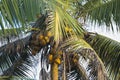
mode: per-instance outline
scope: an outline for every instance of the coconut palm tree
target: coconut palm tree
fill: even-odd
[[[97,33],[88,32],[85,28],[83,24],[88,20],[92,23],[94,22],[100,25],[104,24],[112,28],[113,28],[113,20],[116,24],[119,31],[120,14],[119,16],[120,11],[119,10],[120,0],[0,0],[0,26],[1,30],[0,32],[1,40],[1,44],[3,41],[3,44],[0,48],[0,70],[1,80],[8,80],[25,79],[29,80],[34,79],[36,80],[36,77],[39,76],[39,80],[56,80],[60,79],[65,80],[118,80],[120,79],[120,43],[104,36]],[[79,19],[84,21],[84,23],[78,21]],[[25,37],[21,37],[21,35],[24,36]]]

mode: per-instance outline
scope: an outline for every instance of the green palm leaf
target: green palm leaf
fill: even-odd
[[[105,3],[102,5],[101,5],[98,7],[94,9],[89,12],[88,11],[88,15],[90,15],[91,19],[94,20],[95,20],[101,24],[106,23],[104,24],[108,25],[112,24],[112,20],[114,20],[116,23],[116,25],[119,25],[120,20],[119,19],[120,16],[116,13],[119,13],[119,2],[120,4],[119,0],[112,0],[109,2]],[[97,15],[94,15],[95,14]]]
[[[119,25],[120,21],[120,18],[119,13],[120,13],[119,9],[120,1],[118,0],[107,0],[109,1],[105,0],[107,1],[99,0],[89,0],[88,2],[87,0],[85,4],[80,3],[82,4],[79,3],[78,6],[80,5],[80,7],[78,7],[76,12],[80,18],[82,17],[87,20],[88,18],[92,21],[90,22],[95,22],[101,24],[99,25],[103,24],[107,24],[106,25],[113,28],[112,24],[113,25],[114,25],[113,22],[114,21],[117,26],[118,24],[118,28],[120,24]]]
[[[12,0],[14,1],[6,0],[1,0],[0,3],[0,14],[1,18],[0,23],[1,23],[0,26],[4,32],[5,35],[5,33],[4,29],[6,28],[10,29],[14,29],[12,31],[15,33],[13,34],[18,34],[16,29],[18,29],[22,31],[24,30],[21,30],[21,27],[24,29],[30,21],[34,21],[36,17],[37,14],[40,14],[39,0],[34,0],[36,1],[30,0],[32,1],[26,0]]]
[[[119,77],[120,71],[119,72],[120,66],[120,43],[116,41],[106,37],[98,34],[92,34],[94,35],[89,34],[91,35],[86,39],[88,42],[98,54],[99,56],[102,60],[105,65],[110,77],[111,77],[112,80],[116,80],[119,79],[120,75]]]

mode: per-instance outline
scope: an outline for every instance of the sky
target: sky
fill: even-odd
[[[115,23],[113,23],[113,26],[114,30],[111,29],[113,28],[106,29],[106,26],[105,25],[101,25],[101,26],[88,23],[86,23],[85,26],[86,29],[91,32],[99,33],[100,34],[108,37],[119,42],[120,42],[120,31],[117,31]]]

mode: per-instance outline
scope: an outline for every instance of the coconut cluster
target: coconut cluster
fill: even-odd
[[[32,51],[31,51],[33,55],[37,55],[35,54],[38,53],[40,49],[50,43],[51,35],[52,37],[51,32],[47,31],[48,32],[40,32],[36,33],[38,32],[32,34],[31,39],[31,41],[29,43],[30,47]]]
[[[54,63],[61,64],[62,57],[61,57],[63,53],[61,50],[58,51],[57,52],[55,48],[51,48],[50,53],[48,57],[49,61],[50,64]]]

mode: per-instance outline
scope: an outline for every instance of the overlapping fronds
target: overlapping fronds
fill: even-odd
[[[29,36],[26,37],[20,40],[18,40],[14,42],[12,42],[1,47],[0,48],[0,79],[6,79],[4,80],[9,79],[33,79],[35,78],[36,70],[35,72],[35,67],[34,67],[37,63],[36,64],[37,60],[38,59],[36,59],[32,56],[31,55],[31,49],[30,51],[29,47],[25,46],[28,44]]]
[[[48,68],[47,58],[48,52],[48,46],[44,47],[43,48],[39,50],[38,54],[35,56],[32,55],[32,50],[29,45],[29,41],[27,40],[31,40],[30,36],[26,37],[20,40],[18,40],[14,42],[12,42],[1,47],[0,48],[0,79],[26,79],[24,80],[28,79],[33,80],[37,78],[37,80],[39,76],[38,74],[40,74],[42,76],[41,79],[45,79],[45,80],[50,77],[45,74],[48,74],[45,69]],[[39,64],[40,66],[37,65]],[[43,71],[44,70],[46,71]],[[36,75],[37,74],[37,77]]]
[[[110,26],[112,24],[113,26],[112,22],[115,21],[116,25],[120,25],[120,15],[119,17],[120,10],[119,12],[120,5],[119,7],[120,3],[120,0],[113,0],[109,1],[105,3],[99,5],[99,6],[92,9],[88,11],[88,15],[90,18],[92,20],[99,23],[99,24],[103,24],[104,23],[108,26]],[[112,26],[111,26],[112,28],[114,27]]]
[[[55,28],[54,29],[55,31],[59,31],[57,33],[52,30],[55,33],[53,34],[57,34],[59,33],[60,35],[55,36],[60,38],[61,35],[61,39],[63,36],[66,36],[65,29],[66,26],[70,27],[71,29],[72,27],[73,32],[78,35],[82,35],[83,31],[82,27],[78,27],[81,25],[79,24],[78,24],[77,20],[74,19],[72,15],[71,17],[72,12],[74,12],[73,8],[75,7],[71,6],[70,5],[74,4],[72,3],[77,1],[64,1],[60,0],[62,1],[55,0],[57,1],[49,0],[51,1],[37,0],[33,1],[33,0],[32,1],[26,0],[16,0],[12,1],[6,0],[2,0],[1,3],[1,8],[0,6],[1,12],[1,18],[0,22],[1,28],[3,32],[0,33],[4,33],[3,35],[7,34],[8,32],[5,28],[11,29],[13,31],[8,33],[18,34],[16,33],[18,33],[18,28],[21,32],[21,30],[24,30],[24,28],[19,28],[21,27],[25,27],[29,26],[25,24],[29,24],[30,20],[32,23],[35,19],[35,18],[37,14],[38,18],[41,16],[40,13],[42,14],[46,14],[46,13],[48,14],[52,12],[54,14],[50,14],[51,18],[50,20],[49,18],[49,22],[51,19],[51,26]],[[59,30],[56,29],[58,28]],[[51,28],[50,26],[49,28]]]
[[[71,77],[69,75],[68,79],[70,78],[87,80],[92,79],[99,79],[97,80],[101,79],[103,80],[108,79],[108,76],[107,76],[105,68],[101,60],[92,48],[83,40],[75,40],[75,38],[73,42],[73,40],[65,42],[66,47],[64,47],[65,51],[67,56],[66,59],[67,63],[70,63],[66,65],[68,73],[71,74]],[[76,72],[73,74],[70,73],[72,73],[72,69],[70,68],[77,69],[78,72]],[[86,62],[83,62],[84,61]]]
[[[20,54],[23,50],[25,46],[25,44],[27,44],[27,41],[29,39],[29,37],[26,37],[26,38],[20,40],[17,40],[17,41],[13,42],[0,47],[0,59],[1,59],[1,62],[0,63],[1,65],[0,66],[1,66],[0,68],[1,68],[1,73],[2,71],[6,70],[6,67],[2,67],[2,66],[5,66],[5,65],[9,67],[11,66],[11,62],[14,62],[14,60],[16,60],[17,59],[17,57],[20,57],[20,55],[18,55],[18,52]],[[4,64],[6,64],[4,65]],[[25,42],[26,42],[26,43]],[[3,64],[3,65],[2,65]]]
[[[76,16],[80,18],[82,17],[86,20],[90,19],[92,21],[90,22],[95,22],[101,24],[99,25],[104,24],[105,24],[109,27],[112,27],[113,29],[113,20],[116,24],[116,26],[117,24],[119,28],[120,23],[120,19],[119,12],[120,14],[119,8],[120,8],[119,4],[120,6],[120,1],[118,0],[104,0],[106,1],[102,0],[88,0],[90,1],[85,1],[84,3],[81,1],[82,2],[78,1],[78,5],[76,9],[76,12],[78,16]]]
[[[83,33],[84,31],[81,26],[80,28],[79,25],[76,20],[75,20],[66,12],[65,12],[61,9],[56,6],[56,10],[55,13],[54,13],[51,15],[49,16],[53,16],[49,19],[51,19],[51,23],[50,24],[47,28],[50,32],[51,31],[54,36],[56,42],[57,41],[58,41],[57,44],[59,41],[66,40],[64,39],[70,37],[75,36],[79,36],[83,37]],[[59,17],[62,16],[64,17]]]
[[[72,37],[72,36],[83,37],[84,30],[81,25],[77,22],[77,20],[73,18],[74,17],[70,15],[69,11],[66,11],[67,7],[66,9],[63,7],[66,7],[64,1],[48,1],[48,3],[46,3],[43,1],[46,5],[46,13],[44,18],[43,15],[42,15],[38,21],[38,25],[39,24],[38,26],[37,24],[33,26],[39,28],[42,30],[46,30],[51,32],[52,34],[53,37],[54,35],[54,40],[55,40],[57,45],[63,40],[65,40],[65,38]],[[46,24],[43,24],[44,23]]]
[[[2,34],[3,32],[5,36],[7,33],[10,33],[10,32],[7,32],[5,29],[5,28],[10,29],[12,29],[12,31],[15,35],[16,34],[18,33],[16,29],[20,29],[18,30],[22,29],[19,27],[25,28],[27,26],[25,25],[29,23],[27,22],[34,21],[37,14],[38,16],[40,12],[39,1],[40,0],[33,0],[35,1],[31,0],[32,1],[26,0],[11,0],[13,1],[7,0],[1,0],[0,3],[0,27],[3,31]],[[24,30],[20,30],[22,31]]]
[[[116,41],[106,37],[98,34],[93,34],[95,35],[91,34],[90,34],[88,38],[86,39],[88,42],[98,54],[99,56],[102,60],[105,65],[107,70],[109,74],[108,73],[109,77],[113,80],[116,80],[120,78],[120,74],[119,76],[120,72],[120,69],[119,71],[120,67],[120,43]]]
[[[35,20],[36,14],[39,18],[40,14],[44,14],[48,11],[52,11],[55,12],[58,8],[56,7],[62,8],[64,12],[61,13],[68,12],[66,13],[75,17],[84,17],[89,16],[91,20],[93,20],[100,23],[101,25],[104,21],[107,25],[110,25],[113,19],[115,21],[118,26],[120,21],[119,18],[119,0],[110,0],[106,1],[102,0],[82,0],[84,1],[78,0],[75,1],[71,0],[54,0],[56,1],[50,0],[45,0],[47,1],[41,0],[34,0],[36,1],[30,0],[32,1],[26,0],[15,0],[11,1],[7,0],[1,0],[0,5],[0,18],[1,16],[0,22],[0,26],[3,31],[4,34],[7,32],[3,29],[6,28],[13,28],[13,31],[16,35],[17,33],[17,32],[16,28],[20,29],[22,29],[17,27],[23,27],[27,26],[24,24]],[[4,24],[3,22],[4,20]]]
[[[88,77],[87,72],[87,68],[84,68],[83,65],[80,64],[79,61],[82,62],[82,59],[81,59],[76,63],[74,63],[70,54],[68,53],[63,53],[64,57],[63,56],[64,60],[63,65],[62,63],[59,67],[59,79],[68,80],[74,80],[72,79],[77,80],[81,79],[84,80],[88,80],[89,75]]]
[[[80,74],[79,68],[77,67],[73,67],[71,71],[68,73],[67,74],[67,80],[73,80],[71,79],[76,80],[80,80],[78,79],[85,80],[89,80],[84,78],[86,77],[81,76],[84,74]],[[81,67],[81,69],[82,69],[82,68]],[[87,77],[88,77],[88,76],[87,75]]]
[[[84,17],[85,18],[88,12],[93,10],[95,8],[99,6],[100,6],[101,2],[101,0],[90,0],[80,1],[78,0],[78,3],[76,5],[76,11],[77,17],[76,15],[77,18]]]
[[[91,65],[91,68],[90,66],[88,67],[92,69],[89,71],[91,71],[89,75],[89,78],[93,78],[93,80],[95,76],[95,79],[100,79],[100,78],[104,80],[104,79],[108,79],[105,69],[105,68],[102,61],[101,60],[98,56],[96,52],[95,54],[95,52],[88,43],[87,43],[82,39],[77,39],[73,38],[74,40],[74,42],[71,38],[71,40],[67,40],[63,45],[66,51],[66,54],[73,55],[71,54],[75,55],[78,54],[79,56],[89,60],[88,66],[89,65]],[[82,71],[82,67],[80,67],[81,65],[79,62],[77,66],[79,68],[81,68],[80,71],[82,74],[81,76],[84,76],[85,79],[87,79],[88,76],[86,72],[84,71]],[[72,64],[71,66],[73,66]],[[87,77],[85,77],[86,75]]]
[[[92,49],[90,45],[84,40],[82,38],[78,38],[74,37],[70,39],[69,39],[64,42],[63,41],[62,47],[65,48],[71,48],[73,49],[67,50],[72,52],[80,50],[82,48],[87,48]]]

